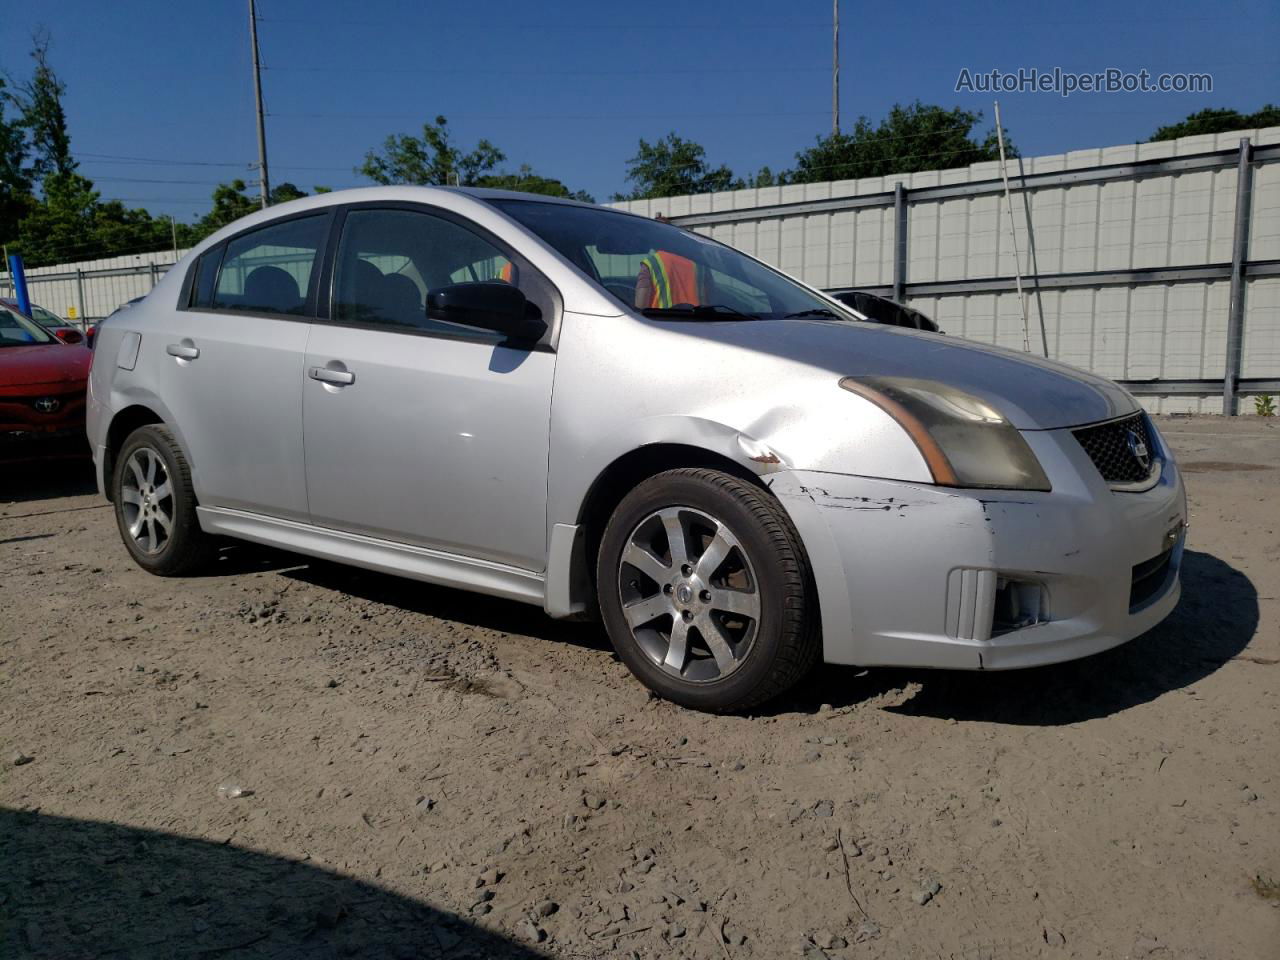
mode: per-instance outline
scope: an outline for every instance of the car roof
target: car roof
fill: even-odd
[[[201,250],[243,230],[291,214],[323,209],[343,204],[375,201],[431,203],[463,213],[471,203],[488,205],[492,200],[511,200],[555,204],[564,206],[601,210],[621,215],[648,219],[627,211],[571,199],[517,191],[475,187],[392,185],[360,187],[331,191],[273,205],[245,216],[222,228],[203,241],[195,250]]]
[[[18,306],[16,299],[9,297],[0,298],[0,304],[16,310]],[[37,303],[31,302],[31,307],[39,307],[49,313],[57,316],[54,312]]]

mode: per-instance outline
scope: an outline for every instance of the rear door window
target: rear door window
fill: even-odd
[[[327,232],[330,217],[326,214],[288,220],[260,228],[232,239],[226,246],[212,300],[212,309],[295,316],[307,313],[308,291]]]

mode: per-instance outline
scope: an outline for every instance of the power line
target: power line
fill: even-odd
[[[552,23],[545,21],[521,23],[498,23],[472,20],[449,23],[431,22],[430,29],[434,32],[453,30],[466,31],[480,31],[491,35],[498,28],[514,31],[548,30],[559,33],[574,30],[612,30],[626,33],[639,30],[654,30],[669,31],[674,28],[669,24],[623,23],[594,23],[566,22]],[[825,28],[829,25],[822,21],[791,21],[781,22],[776,21],[736,22],[731,24],[733,30],[756,29],[776,31],[780,29]],[[401,21],[355,20],[334,20],[324,19],[324,26],[364,26],[386,28],[403,31],[406,25]],[[725,31],[725,22],[688,23],[680,22],[675,28],[679,31],[700,30]],[[259,17],[259,22],[266,24],[317,25],[318,21],[291,18]]]
[[[626,120],[651,119],[758,118],[777,117],[826,116],[826,110],[811,111],[770,111],[726,113],[722,112],[678,114],[668,112],[644,114],[625,113]],[[524,113],[478,114],[449,114],[454,119],[518,120],[525,119],[550,121],[565,120],[597,121],[620,118],[618,113],[598,114],[538,114]],[[373,114],[365,112],[339,113],[317,112],[272,112],[267,114],[273,118],[296,119],[371,119],[394,120],[415,119],[422,121],[422,113],[395,113]]]
[[[552,76],[604,75],[630,76],[634,75],[709,74],[722,75],[727,73],[766,74],[795,74],[826,73],[827,68],[791,67],[761,67],[757,66],[729,67],[719,65],[712,67],[678,68],[656,66],[652,68],[636,69],[582,69],[560,70],[514,69],[505,70],[485,69],[486,75],[519,75]],[[447,75],[452,74],[475,75],[474,66],[451,68],[361,67],[342,69],[342,73],[427,75]],[[337,73],[331,64],[324,66],[303,66],[261,67],[274,72]]]
[[[189,160],[82,152],[77,152],[76,156],[79,160],[181,166],[202,166],[252,168],[253,164],[239,161]],[[914,140],[924,137],[938,137],[950,134],[968,134],[968,128],[960,124],[951,128],[888,136],[875,136],[872,140],[859,144],[847,144],[844,149],[862,150],[871,149],[879,145]],[[270,113],[274,117],[325,119],[339,119],[353,116],[392,119],[411,117],[420,118],[421,114],[350,114],[330,113],[286,114]],[[348,172],[352,167],[283,165],[282,169],[328,172]],[[741,114],[707,114],[707,116],[759,116],[776,115],[765,113],[745,113]],[[654,119],[698,115],[652,114],[642,116]],[[826,115],[826,111],[803,111],[793,115]],[[524,114],[490,115],[494,118],[528,116]],[[617,116],[617,114],[591,116]]]
[[[251,171],[254,166],[253,162],[237,161],[180,160],[161,158],[136,157],[108,154],[102,154],[78,152],[75,159],[91,163],[133,164],[183,166],[199,166],[246,169]],[[278,169],[333,172],[338,171],[350,171],[351,167],[294,165],[275,165]],[[269,113],[268,116],[277,116]]]

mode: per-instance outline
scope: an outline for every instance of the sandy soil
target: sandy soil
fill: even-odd
[[[0,470],[0,957],[385,956],[389,957],[1012,958],[1035,957],[1280,958],[1280,428],[1253,419],[1169,418],[1161,422],[1186,467],[1193,511],[1183,602],[1167,624],[1118,650],[1072,665],[998,676],[822,667],[791,697],[750,718],[701,716],[650,698],[616,660],[598,626],[555,623],[536,610],[251,547],[228,548],[209,577],[177,581],[152,578],[131,563],[82,462]]]

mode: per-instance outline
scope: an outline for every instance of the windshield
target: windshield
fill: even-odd
[[[20,346],[58,342],[53,337],[32,321],[17,312],[6,307],[0,306],[0,347]]]
[[[31,308],[33,319],[42,325],[47,326],[65,326],[66,324],[63,319],[44,308],[33,304]]]
[[[779,273],[719,242],[669,224],[603,209],[533,201],[501,199],[490,202],[529,229],[569,259],[625,305],[657,318],[710,320],[783,319],[804,315],[849,320],[858,318]]]

